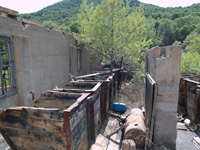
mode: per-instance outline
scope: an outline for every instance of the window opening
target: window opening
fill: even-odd
[[[16,89],[15,83],[14,72],[14,59],[12,45],[12,38],[13,37],[4,35],[4,36],[0,34],[0,98],[6,96],[7,96],[14,93]]]
[[[77,53],[78,63],[78,71],[81,71],[82,69],[82,58],[81,54],[82,56],[81,49],[77,49]]]

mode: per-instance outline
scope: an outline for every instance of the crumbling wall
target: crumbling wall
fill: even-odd
[[[13,36],[13,43],[15,59],[15,70],[17,90],[17,94],[5,98],[0,100],[0,108],[7,108],[11,106],[23,105],[30,106],[32,105],[32,98],[30,92],[34,90],[36,99],[40,94],[40,92],[54,87],[63,85],[69,80],[70,72],[75,76],[85,74],[89,72],[90,68],[90,56],[87,49],[81,49],[82,53],[81,62],[82,60],[82,69],[77,71],[77,48],[76,41],[71,33],[54,29],[50,29],[29,21],[19,20],[2,16],[0,16],[0,34],[10,35]],[[73,51],[73,54],[70,61],[70,51]]]
[[[177,119],[177,108],[178,100],[179,84],[180,76],[181,54],[181,47],[179,46],[170,46],[166,47],[161,47],[163,48],[156,47],[151,49],[147,51],[147,65],[146,70],[158,84],[158,89],[156,107],[156,113],[154,131],[154,140],[155,144],[162,145],[162,144],[166,147],[171,150],[175,150],[176,148],[176,139],[177,133],[176,129]]]

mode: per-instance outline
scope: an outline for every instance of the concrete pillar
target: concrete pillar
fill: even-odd
[[[161,141],[167,149],[174,150],[176,149],[176,141],[177,133],[176,129],[177,119],[176,121],[177,113],[178,98],[179,86],[180,75],[181,57],[181,47],[179,46],[169,46],[167,47],[161,47],[163,48],[156,47],[151,49],[147,51],[147,62],[146,70],[158,84],[158,92],[156,106],[156,115],[154,127],[154,136],[155,134],[153,141],[155,144],[160,144]]]

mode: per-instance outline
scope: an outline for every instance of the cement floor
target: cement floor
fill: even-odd
[[[197,150],[196,146],[195,148],[193,141],[192,143],[193,137],[197,135],[195,132],[192,132],[188,130],[189,131],[177,130],[177,135],[176,146],[176,150]]]

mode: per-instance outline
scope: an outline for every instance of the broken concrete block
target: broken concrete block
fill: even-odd
[[[125,140],[123,140],[122,145],[122,150],[136,150],[136,145],[134,141],[129,139]]]

